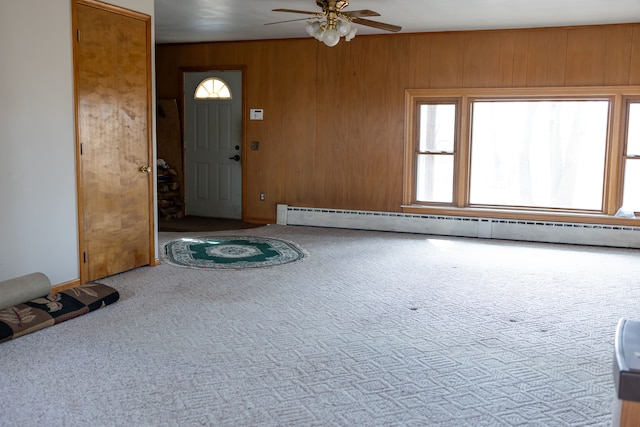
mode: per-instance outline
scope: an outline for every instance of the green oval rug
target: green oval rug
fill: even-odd
[[[295,243],[273,238],[261,237],[233,236],[211,236],[213,237],[186,238],[170,241],[165,246],[165,257],[168,262],[177,265],[187,267],[209,269],[232,269],[266,267],[289,263],[303,259],[305,255],[304,251]]]

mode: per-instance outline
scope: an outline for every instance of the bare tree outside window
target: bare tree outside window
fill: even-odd
[[[472,103],[470,205],[489,205],[598,211],[602,209],[609,104],[608,100],[586,101],[477,101]]]

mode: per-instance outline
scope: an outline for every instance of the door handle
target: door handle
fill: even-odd
[[[228,158],[231,160],[240,161],[241,158],[239,154],[234,155],[236,156],[230,157]]]
[[[147,165],[144,165],[139,168],[139,170],[140,172],[148,174],[151,173],[151,167]]]

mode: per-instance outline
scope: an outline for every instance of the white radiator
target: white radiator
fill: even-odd
[[[632,248],[640,248],[640,227],[537,221],[429,215],[384,212],[295,207],[284,205],[277,205],[277,223],[283,225],[293,225],[402,232],[424,234],[544,242]]]

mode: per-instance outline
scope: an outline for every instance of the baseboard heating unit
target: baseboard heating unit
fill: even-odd
[[[277,205],[277,223],[283,225],[311,226],[337,228],[401,232],[436,235],[557,243],[632,248],[640,248],[640,227],[540,221],[429,215],[371,211],[360,211],[316,208],[294,207],[286,205]]]

